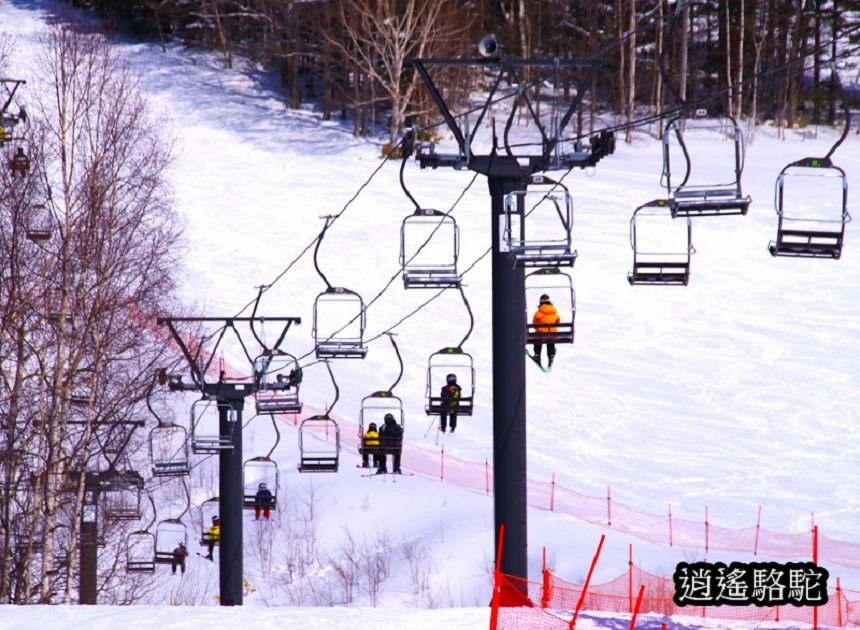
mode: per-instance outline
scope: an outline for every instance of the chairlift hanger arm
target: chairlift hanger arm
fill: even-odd
[[[414,59],[412,60],[407,60],[407,66],[412,65],[419,74],[429,91],[432,98],[439,109],[449,129],[453,134],[460,148],[461,154],[465,154],[465,147],[466,141],[450,110],[436,87],[432,79],[426,69],[425,65],[442,65],[436,60],[430,60]]]
[[[12,79],[0,79],[0,83],[4,84],[12,84],[12,86],[9,90],[9,96],[3,103],[0,107],[0,112],[5,112],[12,101],[17,90],[20,85],[26,84],[26,80]]]
[[[579,89],[561,120],[558,128],[555,132],[555,137],[547,143],[544,152],[544,159],[548,161],[560,137],[584,98],[587,89]],[[604,61],[591,61],[589,62],[580,62],[579,65],[589,67],[589,71],[583,84],[586,86],[591,86],[598,72],[603,68],[608,68],[612,65]]]
[[[388,331],[384,334],[388,335],[396,354],[399,363],[400,369],[397,378],[392,385],[388,388],[387,392],[392,392],[397,385],[400,381],[403,375],[404,367],[403,361],[398,347],[394,339],[394,333]]]

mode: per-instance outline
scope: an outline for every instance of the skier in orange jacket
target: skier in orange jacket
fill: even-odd
[[[555,307],[547,294],[540,295],[540,303],[538,308],[533,317],[533,323],[536,327],[536,331],[539,339],[543,335],[550,337],[557,332],[557,324],[560,323],[560,317]],[[547,340],[548,367],[552,367],[554,359],[556,353],[556,349],[554,341]],[[543,341],[533,341],[534,355],[534,359],[538,365],[542,367],[541,356]]]

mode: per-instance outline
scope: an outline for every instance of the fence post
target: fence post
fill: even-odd
[[[670,547],[673,546],[672,527],[672,518],[671,503],[669,503],[668,512],[669,537],[669,543]]]
[[[610,486],[607,486],[607,526],[611,527],[612,523],[611,514],[611,490]]]
[[[632,594],[633,574],[633,564],[632,543],[630,543],[629,546],[628,573],[628,606],[629,612],[633,613],[633,598]]]
[[[579,611],[580,611],[583,606],[588,587],[605,539],[605,534],[602,534],[596,552],[594,556],[588,573],[575,609],[573,617],[570,622],[569,626],[569,630],[574,630]]]
[[[494,584],[490,624],[490,630],[497,630],[498,624],[498,617],[501,593],[501,573],[500,568],[504,537],[504,525],[501,524],[499,534],[499,543],[497,551],[495,568],[494,573]]]
[[[814,564],[818,565],[818,526],[814,524],[813,529],[812,552],[812,559]],[[818,606],[813,606],[813,630],[818,630]]]
[[[541,604],[541,608],[548,608],[551,597],[550,573],[547,567],[546,556],[546,547],[543,547],[542,554],[542,585]]]
[[[837,615],[837,626],[842,628],[842,615],[841,592],[841,584],[840,579],[841,578],[837,577],[836,588]]]
[[[708,512],[708,508],[709,507],[705,506],[705,553],[707,554],[709,551],[709,527]]]
[[[489,494],[490,490],[489,477],[489,468],[488,461],[485,457],[485,474],[486,494]]]
[[[754,546],[754,556],[757,555],[757,551],[759,539],[760,532],[761,516],[761,504],[758,507],[758,512],[756,530]]]
[[[550,505],[549,507],[550,511],[554,511],[554,505],[555,483],[555,473],[552,474],[551,484]]]
[[[440,470],[440,481],[444,481],[444,444],[443,444],[441,449]]]
[[[636,608],[633,609],[633,615],[630,619],[630,630],[634,630],[636,627],[636,617],[639,613],[639,608],[642,604],[642,596],[645,595],[645,585],[640,583],[639,588],[639,595],[636,599]]]
[[[645,587],[644,585],[640,585],[639,593],[638,594],[635,609],[634,609],[629,628],[631,630],[635,630],[635,624],[636,620],[642,601],[644,593]]]

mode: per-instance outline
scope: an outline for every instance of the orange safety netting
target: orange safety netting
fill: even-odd
[[[629,570],[616,578],[603,584],[589,585],[582,606],[582,611],[627,615],[632,615],[640,586],[644,588],[644,595],[638,613],[675,617],[694,617],[729,620],[755,625],[768,622],[794,622],[813,624],[813,607],[782,606],[778,607],[739,606],[716,606],[702,607],[678,606],[673,602],[674,584],[671,578],[660,577],[631,564]],[[494,592],[491,630],[512,630],[520,628],[561,629],[567,630],[583,591],[583,586],[562,580],[545,569],[542,582],[529,581],[504,574],[497,574]],[[821,626],[840,627],[860,627],[860,593],[838,587],[829,591],[829,599],[826,605],[817,607],[817,624]]]
[[[717,526],[706,517],[699,521],[672,516],[670,506],[665,515],[651,514],[637,511],[612,499],[609,491],[605,497],[591,497],[559,485],[554,480],[544,481],[529,479],[527,483],[529,507],[567,514],[593,524],[605,526],[655,544],[700,549],[707,553],[713,550],[750,553],[762,558],[809,558],[812,545],[812,533],[783,533],[767,529],[758,522],[748,528],[730,528]],[[490,495],[493,487],[493,467],[487,462],[475,462],[453,457],[442,448],[434,449],[404,441],[402,467],[416,474],[433,478]],[[827,567],[834,565],[860,569],[860,544],[833,539],[818,533],[818,564]],[[341,417],[335,417],[341,429],[341,443],[357,449],[360,444],[359,426]],[[323,412],[319,409],[308,413],[309,405],[305,405],[303,417]]]

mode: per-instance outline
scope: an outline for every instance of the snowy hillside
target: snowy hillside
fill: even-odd
[[[632,265],[628,223],[635,207],[665,194],[660,187],[661,145],[643,129],[592,171],[573,171],[565,180],[574,202],[576,344],[561,347],[551,375],[528,365],[528,477],[604,500],[610,487],[612,500],[636,512],[690,519],[729,528],[754,528],[760,506],[763,527],[783,533],[808,533],[812,520],[827,537],[860,544],[860,430],[857,379],[860,375],[860,245],[850,224],[841,260],[772,258],[766,247],[776,234],[773,192],[775,178],[788,161],[825,154],[841,131],[820,127],[787,132],[784,141],[767,125],[749,134],[743,185],[754,201],[747,216],[694,220],[692,276],[688,287],[631,287],[625,278]],[[355,138],[339,122],[323,123],[313,109],[285,110],[274,77],[250,68],[225,72],[213,56],[125,40],[116,40],[177,144],[177,159],[171,173],[177,207],[187,222],[183,298],[209,316],[247,315],[258,285],[273,284],[260,302],[258,315],[302,317],[284,345],[311,364],[313,299],[325,288],[308,253],[284,275],[279,275],[323,227],[320,217],[339,213],[380,164],[377,144]],[[304,514],[323,557],[341,554],[348,532],[361,548],[389,548],[393,575],[378,594],[382,612],[257,611],[249,618],[238,612],[142,609],[131,614],[60,609],[28,611],[0,610],[0,626],[177,628],[199,623],[215,629],[244,623],[258,627],[360,627],[370,623],[398,627],[473,627],[487,623],[493,548],[493,497],[458,487],[455,469],[443,483],[435,473],[379,479],[361,477],[354,448],[345,448],[337,475],[299,475],[297,433],[290,418],[278,422],[279,440],[268,417],[255,417],[247,406],[244,456],[272,454],[281,471],[279,500],[291,506],[269,523],[245,522],[247,607],[339,602],[340,593],[301,593],[284,560],[293,539],[311,534],[290,524]],[[457,345],[469,326],[459,293],[450,290],[397,326],[434,292],[404,290],[400,278],[368,309],[366,338],[394,328],[406,368],[395,393],[405,401],[407,445],[402,466],[410,471],[409,448],[482,464],[492,460],[490,265],[487,257],[464,276],[476,326],[464,348],[476,359],[475,416],[461,419],[456,435],[440,435],[423,411],[428,355],[443,347]],[[346,286],[370,300],[398,270],[400,223],[412,209],[398,182],[398,163],[387,163],[329,230],[319,250],[319,265],[334,286]],[[593,580],[608,581],[625,571],[631,542],[637,566],[668,576],[678,561],[705,558],[705,548],[667,547],[661,531],[639,539],[567,514],[534,508],[529,511],[529,575],[539,576],[542,546],[548,549],[556,574],[576,582],[584,577],[601,532],[608,538]],[[341,393],[333,414],[344,421],[344,441],[353,444],[361,398],[394,382],[399,368],[387,337],[373,341],[365,361],[335,361],[332,366]],[[14,36],[13,72],[29,80],[35,47],[54,4],[46,1],[0,0],[0,30]],[[218,588],[216,565],[193,555],[185,577],[160,574],[144,599],[149,604],[214,604]],[[485,181],[479,176],[453,211],[461,231],[461,270],[468,267],[490,247],[490,201]],[[409,162],[404,178],[420,205],[448,211],[474,175],[450,170],[423,171]],[[334,394],[323,364],[307,367],[302,392],[308,411],[326,409]],[[198,504],[218,491],[214,466],[208,461],[191,478],[192,503]],[[833,157],[855,185],[860,138],[852,132]],[[724,170],[724,150],[698,154],[696,167],[715,174]],[[860,589],[856,562],[828,567],[849,588]],[[425,579],[417,590],[406,556],[417,547]],[[239,346],[226,347],[225,360],[235,370],[249,372]],[[708,560],[752,559],[751,553],[709,551]],[[401,611],[402,606],[473,607],[468,611]],[[316,584],[333,584],[329,566],[315,576]],[[183,417],[193,398],[177,396],[177,413]],[[371,595],[356,592],[356,602],[367,606]]]

